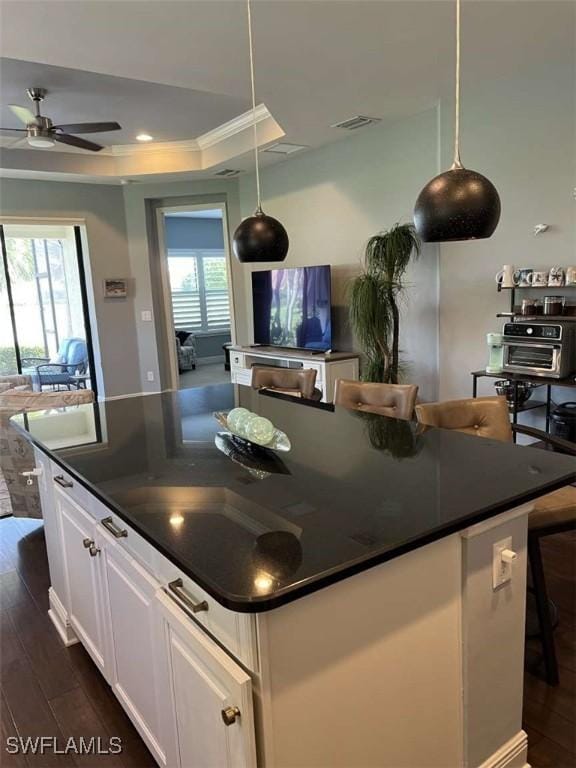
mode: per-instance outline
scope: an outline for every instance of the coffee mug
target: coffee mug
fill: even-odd
[[[548,285],[549,274],[547,270],[534,270],[532,276],[532,280],[531,285],[534,287],[544,287]]]
[[[515,274],[518,286],[523,287],[531,287],[533,279],[534,271],[532,268],[520,268]]]
[[[566,285],[576,285],[576,266],[570,266],[572,267],[567,267],[566,272]]]
[[[498,284],[500,284],[502,288],[511,288],[515,287],[516,283],[515,274],[515,267],[512,265],[504,265],[502,270],[498,272],[495,277]]]
[[[564,279],[565,275],[564,270],[561,266],[555,266],[550,268],[548,279],[548,286],[553,287],[558,287],[564,285]]]

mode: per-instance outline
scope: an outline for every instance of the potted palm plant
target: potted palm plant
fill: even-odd
[[[363,350],[365,361],[362,378],[367,381],[398,383],[400,372],[399,326],[399,296],[404,287],[403,278],[412,256],[419,257],[421,242],[412,224],[395,224],[392,228],[371,237],[367,244],[364,256],[364,268],[361,274],[352,281],[350,295],[350,319],[353,330]]]

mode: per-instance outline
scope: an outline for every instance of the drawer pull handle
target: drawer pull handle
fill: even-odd
[[[101,520],[102,525],[110,532],[112,533],[115,538],[120,538],[128,536],[128,530],[119,528],[113,521],[113,519],[111,516]]]
[[[58,476],[54,476],[54,482],[64,488],[69,488],[73,487],[73,482],[69,480],[68,480],[62,475],[56,475]]]
[[[178,578],[168,584],[168,588],[194,613],[205,611],[208,611],[209,607],[207,601],[202,601],[197,603],[193,601],[187,593],[183,586],[183,582],[181,578]]]
[[[233,725],[240,716],[241,715],[240,710],[236,707],[231,706],[221,710],[222,719],[225,725],[228,726]]]

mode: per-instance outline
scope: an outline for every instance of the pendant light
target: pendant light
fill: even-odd
[[[416,202],[414,213],[415,228],[424,242],[441,242],[489,238],[495,230],[500,218],[501,207],[499,195],[492,182],[479,173],[463,167],[460,158],[459,144],[460,112],[460,30],[461,0],[456,0],[456,83],[454,160],[450,169],[432,179],[422,190]]]
[[[243,220],[234,233],[233,238],[233,251],[240,262],[266,262],[283,261],[286,257],[289,245],[289,240],[286,230],[280,222],[262,211],[261,200],[257,134],[255,85],[254,70],[254,59],[250,0],[247,0],[247,11],[250,57],[250,65],[253,123],[253,132],[257,202],[257,206],[254,214]]]

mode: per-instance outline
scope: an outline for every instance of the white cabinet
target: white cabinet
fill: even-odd
[[[159,602],[164,618],[164,628],[169,660],[174,718],[177,730],[178,768],[256,768],[256,757],[251,678],[164,593],[159,593]]]
[[[252,366],[257,365],[264,365],[280,367],[311,368],[315,370],[317,375],[315,385],[322,393],[322,402],[333,402],[335,382],[339,378],[357,380],[359,376],[359,357],[353,353],[324,353],[312,354],[301,351],[266,347],[232,347],[230,355],[231,379],[233,383],[250,386],[252,374]]]
[[[105,652],[106,646],[105,625],[103,619],[101,597],[102,593],[99,563],[101,550],[96,541],[96,524],[92,517],[85,512],[71,499],[57,489],[55,495],[55,507],[61,523],[62,549],[65,563],[67,592],[65,600],[69,620],[74,630],[100,670],[106,674]]]
[[[155,597],[159,585],[122,547],[106,534],[101,533],[108,623],[111,629],[111,656],[113,660],[109,678],[113,689],[160,765],[173,764],[170,747],[169,690],[165,649],[162,640],[162,625]]]
[[[41,493],[51,505],[46,521],[50,539],[57,540],[59,546],[50,549],[50,557],[59,563],[54,573],[61,571],[63,576],[58,597],[64,616],[106,679],[161,768],[254,768],[256,764],[251,678],[185,611],[185,607],[166,596],[155,574],[158,569],[163,581],[174,573],[158,566],[148,568],[136,554],[146,551],[137,534],[107,512],[96,499],[84,499],[81,494],[87,492],[59,469],[53,468],[50,498],[47,485]],[[209,599],[210,627],[218,637],[224,636],[232,641],[236,636],[219,614],[225,610]],[[186,579],[187,593],[193,588]],[[246,638],[246,649],[253,646]]]

